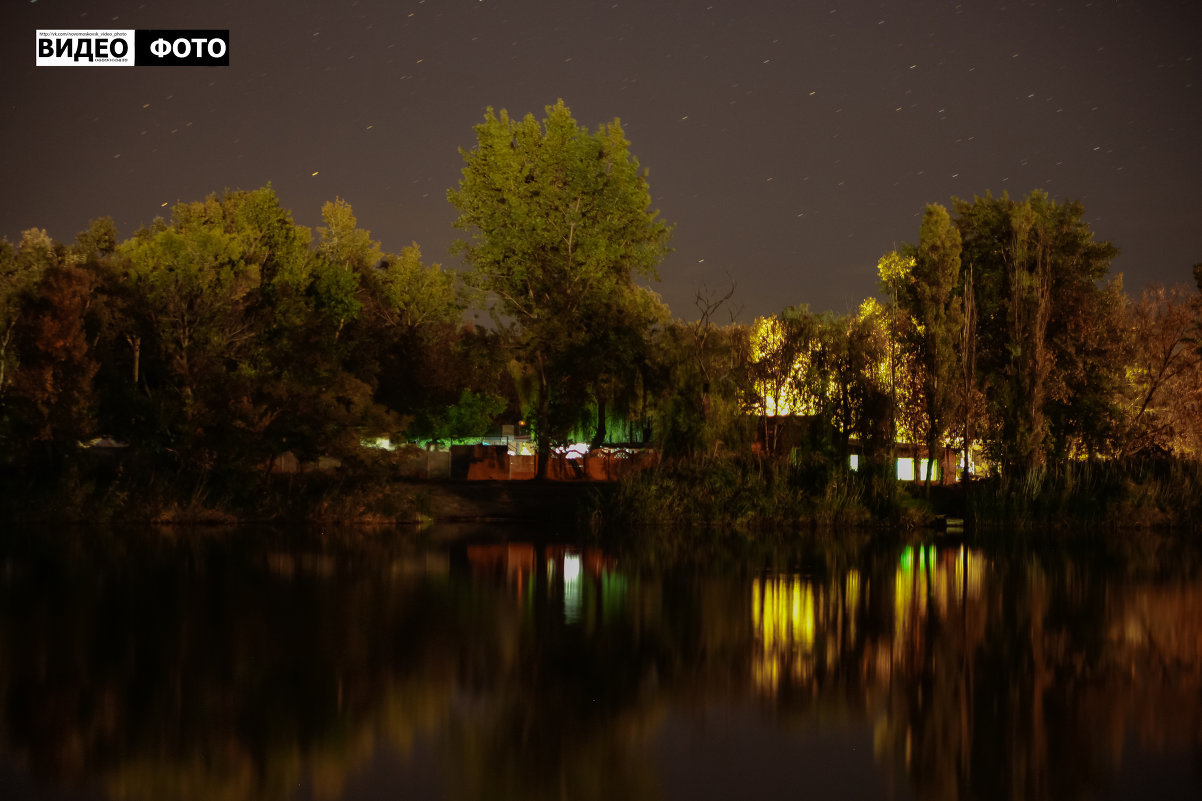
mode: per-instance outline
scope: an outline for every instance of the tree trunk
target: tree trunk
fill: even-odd
[[[135,390],[139,382],[140,376],[140,350],[141,340],[139,335],[127,335],[126,339],[131,346],[133,353],[132,382]]]
[[[920,477],[923,482],[924,494],[928,499],[930,495],[930,483],[931,479],[933,455],[932,439],[928,431],[928,435],[925,441],[925,446],[927,451],[927,455],[925,469]]]
[[[607,436],[607,429],[606,425],[607,415],[607,404],[603,396],[599,394],[597,416],[597,424],[595,433],[590,444],[590,449],[596,449],[601,447],[605,443]]]
[[[550,442],[544,437],[540,435],[537,450],[537,470],[533,480],[542,481],[546,479],[551,453]]]
[[[539,368],[540,386],[536,423],[537,445],[537,465],[534,480],[541,481],[546,479],[551,452],[548,434],[548,417],[549,411],[548,384],[543,355],[540,350],[537,354]]]
[[[963,391],[963,468],[962,481],[964,488],[965,509],[969,508],[968,497],[971,478],[970,470],[972,406],[973,402],[973,389],[975,385],[976,327],[976,314],[975,293],[972,267],[970,264],[966,277],[963,302],[964,308],[961,344]]]
[[[2,395],[5,387],[6,377],[5,364],[8,346],[11,336],[14,324],[10,323],[6,329],[2,340],[0,340],[0,395]]]

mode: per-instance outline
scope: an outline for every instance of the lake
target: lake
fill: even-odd
[[[1202,798],[1202,563],[1196,551],[1147,535],[1111,538],[1105,547],[976,546],[953,542],[869,547],[862,536],[787,537],[771,546],[689,545],[662,537],[632,537],[618,549],[580,545],[560,533],[488,528],[471,530],[298,532],[245,530],[190,533],[21,530],[0,536],[0,799],[722,799],[751,797],[943,799]]]

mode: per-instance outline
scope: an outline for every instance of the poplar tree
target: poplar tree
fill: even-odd
[[[1121,328],[1122,295],[1121,278],[1105,281],[1117,248],[1095,240],[1079,202],[1057,203],[1038,190],[1021,201],[989,195],[955,203],[956,223],[962,238],[962,258],[973,270],[978,373],[987,402],[986,450],[1004,473],[1018,478],[1043,467],[1049,456],[1059,461],[1073,455],[1093,455],[1114,438],[1120,416],[1115,399],[1122,377]]]
[[[960,362],[956,347],[961,331],[962,311],[955,295],[961,272],[961,238],[946,209],[937,203],[927,206],[921,226],[919,243],[914,252],[915,261],[908,290],[903,296],[915,323],[912,344],[922,368],[922,396],[926,413],[925,443],[927,447],[927,469],[925,479],[929,487],[937,450],[944,435],[948,430],[955,410]]]

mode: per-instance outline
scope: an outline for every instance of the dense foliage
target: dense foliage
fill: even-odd
[[[563,440],[586,405],[597,402],[599,428],[605,427],[606,407],[637,379],[649,327],[663,316],[658,299],[634,283],[635,276],[652,276],[665,251],[669,229],[650,208],[650,190],[617,120],[593,133],[578,125],[561,100],[541,123],[529,114],[521,122],[488,109],[484,122],[476,127],[477,147],[462,154],[466,162],[459,188],[447,193],[460,215],[456,225],[472,235],[458,246],[475,269],[466,275],[467,282],[498,299],[495,318],[537,381],[532,417],[539,441],[539,476],[544,476],[552,440]]]
[[[552,448],[582,437],[594,447],[617,440],[653,446],[660,457],[657,473],[626,494],[664,518],[719,506],[738,519],[897,512],[896,459],[910,458],[930,486],[939,458],[950,472],[969,461],[1000,509],[1032,509],[1049,487],[1121,494],[1135,477],[1193,488],[1202,458],[1202,288],[1149,289],[1132,300],[1109,268],[1117,249],[1094,238],[1080,205],[1035,192],[1023,199],[987,196],[926,208],[917,239],[880,259],[881,299],[869,298],[852,315],[818,314],[799,304],[749,325],[721,322],[733,293],[698,290],[695,320],[675,319],[656,295],[635,280],[654,277],[671,229],[651,210],[648,183],[617,121],[592,132],[577,124],[561,101],[541,121],[488,111],[468,152],[460,185],[447,193],[468,238],[458,245],[471,267],[462,276],[424,262],[417,244],[386,254],[341,199],[325,204],[317,234],[295,223],[270,186],[184,203],[124,241],[103,217],[66,245],[33,228],[16,245],[0,240],[0,467],[10,507],[54,503],[59,514],[90,514],[103,505],[128,509],[141,498],[249,498],[268,489],[282,459],[342,464],[338,487],[388,483],[387,459],[364,446],[373,441],[428,443],[481,435],[530,420],[544,469]],[[462,323],[472,305],[493,311],[492,328]],[[125,446],[119,459],[96,442]]]

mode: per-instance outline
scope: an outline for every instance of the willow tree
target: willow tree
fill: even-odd
[[[471,237],[456,244],[473,268],[464,277],[467,283],[495,297],[494,317],[511,332],[540,389],[533,417],[539,449],[539,477],[544,475],[552,441],[565,434],[590,398],[582,390],[596,383],[602,358],[590,359],[587,354],[601,355],[606,342],[612,341],[612,327],[637,316],[611,317],[609,310],[628,307],[636,276],[652,277],[665,252],[670,229],[651,208],[647,177],[630,151],[619,120],[591,132],[576,122],[562,101],[547,107],[542,122],[530,114],[520,121],[488,108],[483,122],[475,126],[476,147],[461,151],[465,164],[458,188],[448,190],[448,199],[460,213],[456,225]]]

